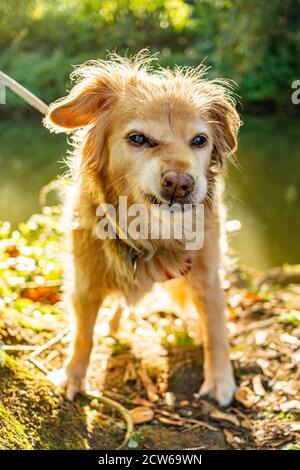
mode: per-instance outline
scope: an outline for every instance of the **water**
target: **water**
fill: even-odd
[[[264,269],[284,263],[300,263],[300,245],[299,240],[300,226],[300,126],[297,120],[278,116],[256,117],[244,117],[244,125],[240,133],[239,148],[237,155],[238,168],[231,166],[228,171],[226,197],[229,218],[241,221],[241,229],[230,237],[230,242],[234,255],[238,257],[243,264],[259,269]],[[30,121],[20,120],[3,121],[0,126],[0,220],[8,220],[14,225],[28,218],[31,214],[40,210],[38,199],[41,188],[64,171],[63,159],[67,148],[65,135],[51,134],[41,126],[41,120]]]

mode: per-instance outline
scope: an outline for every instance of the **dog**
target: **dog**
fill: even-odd
[[[71,262],[65,266],[65,290],[67,303],[74,315],[76,327],[73,340],[72,352],[66,364],[67,379],[66,388],[67,398],[72,399],[83,389],[93,343],[93,331],[98,311],[107,296],[116,293],[133,305],[157,282],[174,291],[174,299],[187,298],[192,300],[199,314],[203,335],[204,357],[204,380],[199,395],[209,395],[222,406],[230,405],[236,388],[232,365],[229,359],[225,320],[225,297],[221,287],[220,276],[222,223],[220,213],[222,206],[219,181],[223,166],[236,149],[240,119],[228,82],[220,79],[206,80],[204,67],[165,69],[152,67],[153,57],[142,51],[134,57],[124,58],[112,53],[107,60],[90,61],[76,68],[70,78],[77,80],[69,95],[51,104],[44,124],[53,131],[73,132],[74,150],[69,160],[73,181],[68,204],[68,224],[66,229],[70,235],[72,246]],[[96,229],[98,221],[97,206],[111,204],[118,212],[120,196],[126,196],[129,204],[141,203],[149,210],[152,203],[169,205],[175,202],[178,206],[204,204],[204,244],[202,249],[187,251],[183,242],[173,239],[126,239],[120,235],[120,228],[116,222],[117,237],[99,240]]]

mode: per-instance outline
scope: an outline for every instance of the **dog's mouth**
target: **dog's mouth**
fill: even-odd
[[[144,196],[146,200],[152,204],[160,206],[166,206],[166,205],[170,207],[174,205],[180,206],[184,211],[185,206],[188,205],[194,205],[195,203],[191,194],[185,197],[178,198],[174,197],[166,197],[159,195],[155,195],[151,193],[144,193]]]

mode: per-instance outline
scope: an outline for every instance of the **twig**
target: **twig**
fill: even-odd
[[[62,281],[60,280],[51,280],[47,281],[43,281],[43,283],[29,282],[27,282],[18,286],[19,288],[23,290],[30,289],[49,287],[59,287],[62,285]]]
[[[33,351],[30,355],[30,358],[32,358],[38,355],[59,341],[68,333],[69,329],[67,328],[66,328],[62,330],[62,331],[52,338],[47,342]]]
[[[212,431],[218,431],[218,429],[214,427],[203,421],[197,420],[193,420],[194,424],[188,427],[184,428],[181,432],[185,433],[186,432],[197,429],[199,427],[204,427]],[[198,422],[195,422],[196,421]]]
[[[49,371],[41,362],[33,358],[29,357],[27,360],[42,372],[46,375],[48,375]]]
[[[275,317],[268,318],[264,320],[262,320],[256,321],[246,325],[230,335],[233,338],[249,332],[256,329],[261,329],[269,326],[273,324],[274,323],[278,322],[278,318],[274,316]]]
[[[217,429],[209,424],[203,421],[192,418],[186,418],[182,417],[176,413],[169,413],[168,411],[164,410],[155,410],[156,414],[161,415],[163,415],[157,419],[168,424],[172,424],[180,426],[183,426],[189,423],[193,424],[187,428],[187,427],[180,432],[186,432],[190,430],[195,429],[201,426],[214,431],[217,431]],[[170,418],[172,419],[167,419]]]
[[[181,450],[191,451],[200,450],[206,449],[206,447],[204,446],[198,446],[200,447],[185,448]]]
[[[125,447],[129,441],[134,431],[134,427],[132,419],[130,414],[127,409],[117,402],[105,396],[101,395],[93,394],[89,392],[81,392],[82,395],[87,398],[93,400],[94,398],[106,406],[116,409],[123,418],[126,423],[127,429],[125,437],[122,443],[116,450],[119,450]]]
[[[53,352],[52,350],[44,360],[43,362],[44,364],[45,365],[52,361],[54,359],[59,355],[59,352],[57,350],[53,350]]]
[[[36,350],[38,346],[24,345],[3,345],[1,349],[4,351],[34,351]]]

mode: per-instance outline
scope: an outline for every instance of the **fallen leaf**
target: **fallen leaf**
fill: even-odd
[[[165,402],[168,407],[173,408],[175,404],[176,399],[174,393],[172,392],[166,392],[165,397]]]
[[[256,396],[249,387],[240,387],[235,393],[235,399],[245,406],[246,408],[250,408],[256,404],[259,401],[260,397]]]
[[[289,335],[288,333],[284,333],[280,335],[280,340],[285,343],[289,344],[294,345],[298,343],[298,338],[295,336]]]
[[[229,305],[227,309],[227,316],[228,320],[232,321],[237,319],[238,317],[239,319],[239,313],[238,309],[234,307]]]
[[[170,417],[172,419],[177,419],[181,420],[181,416],[177,413],[172,413],[166,410],[162,409],[158,410],[156,410],[156,413],[160,415],[167,416],[165,417]]]
[[[230,422],[234,425],[238,427],[240,426],[240,423],[238,419],[235,415],[229,413],[225,413],[220,411],[216,409],[211,413],[210,414],[211,417],[218,420],[222,420]]]
[[[155,402],[158,401],[159,397],[158,395],[156,386],[153,383],[151,379],[145,369],[140,369],[138,373],[141,380],[147,392],[148,398],[151,402]]]
[[[130,402],[135,405],[139,405],[145,407],[153,407],[153,403],[147,400],[140,397],[136,397]]]
[[[154,417],[154,413],[152,409],[148,407],[139,406],[129,411],[133,422],[135,424],[139,424],[151,421]]]
[[[176,426],[180,426],[178,427],[184,426],[185,422],[183,420],[171,419],[164,416],[160,416],[159,415],[158,420],[164,424],[165,424]]]
[[[231,432],[226,429],[223,429],[223,432],[225,436],[226,440],[228,444],[233,445],[235,442],[234,436]]]
[[[189,406],[189,401],[187,400],[183,400],[179,402],[180,407],[185,407]]]
[[[249,306],[254,303],[264,301],[264,298],[254,292],[247,292],[243,299],[242,300],[243,305],[245,306]]]
[[[251,425],[249,420],[247,419],[243,419],[241,422],[241,426],[242,428],[250,430],[251,429]]]
[[[285,402],[280,405],[280,409],[284,412],[288,412],[292,410],[294,410],[298,412],[300,411],[300,401],[298,400],[292,400]]]
[[[260,396],[264,396],[265,394],[265,390],[262,384],[261,379],[259,375],[255,375],[252,380],[253,390],[256,395]]]
[[[6,247],[4,251],[12,257],[15,257],[19,256],[20,253],[18,248],[14,245],[10,245],[6,246]]]
[[[24,289],[21,293],[21,297],[24,298],[29,299],[35,302],[41,302],[39,303],[49,304],[53,305],[54,304],[60,300],[60,295],[58,287],[54,286],[55,287],[49,286],[39,286],[37,287]]]
[[[290,423],[290,429],[295,432],[300,432],[300,422],[294,422]]]
[[[257,346],[263,345],[266,341],[266,340],[268,333],[266,330],[258,330],[255,334],[255,342]]]

